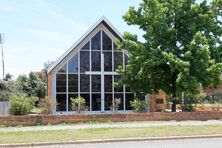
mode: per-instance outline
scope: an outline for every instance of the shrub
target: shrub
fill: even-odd
[[[121,103],[121,98],[115,98],[114,100],[114,104],[110,106],[110,110],[114,113],[118,113],[117,112]]]
[[[132,101],[130,101],[131,106],[135,112],[139,112],[139,113],[143,112],[147,112],[148,107],[149,103],[147,101],[143,100],[136,99]]]
[[[72,109],[72,110],[77,112],[78,113],[82,113],[88,110],[88,106],[86,106],[86,102],[84,98],[82,97],[79,97],[75,98],[69,98],[71,99]]]
[[[41,113],[44,114],[51,114],[52,113],[50,100],[49,99],[47,96],[46,98],[42,99],[40,99],[38,105],[41,109]]]
[[[25,115],[29,113],[30,113],[30,111],[34,108],[35,104],[35,101],[38,99],[35,97],[28,97],[24,94],[15,94],[17,95],[13,95],[10,99],[10,107],[9,111],[11,114],[18,115]]]
[[[194,109],[195,104],[199,103],[200,101],[201,99],[202,101],[202,96],[199,94],[185,94],[184,97],[183,102],[182,100],[181,108],[183,112],[191,112],[195,111],[195,107]]]

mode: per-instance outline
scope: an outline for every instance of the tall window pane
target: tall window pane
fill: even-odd
[[[115,93],[114,95],[114,99],[120,99],[121,101],[119,108],[119,110],[123,110],[124,109],[123,104],[124,103],[123,98],[123,94],[121,93]]]
[[[103,39],[102,42],[103,46],[103,50],[112,50],[112,41],[104,31],[102,31],[102,35]]]
[[[120,66],[124,67],[123,66],[123,57],[122,52],[114,52],[114,70],[115,70]]]
[[[56,97],[56,103],[57,103],[56,107],[56,111],[66,111],[66,94],[57,94]]]
[[[101,50],[101,31],[99,31],[91,40],[91,49],[94,50]]]
[[[68,72],[71,73],[77,73],[78,71],[78,52],[77,54],[73,56],[74,57],[70,59],[68,63]]]
[[[92,88],[92,92],[101,92],[101,76],[99,75],[92,75],[92,84],[91,82]]]
[[[80,72],[90,71],[89,70],[89,52],[87,51],[80,51]]]
[[[92,66],[91,70],[94,71],[101,71],[101,52],[96,51],[92,51],[91,54],[91,62]]]
[[[69,74],[68,77],[68,88],[69,92],[78,92],[78,74]]]
[[[66,74],[57,74],[56,77],[56,91],[59,92],[66,92],[66,84],[67,86],[66,79]]]
[[[103,52],[104,54],[104,71],[112,71],[112,52]]]
[[[112,110],[113,96],[111,93],[106,93],[105,96],[105,110]]]
[[[132,110],[132,108],[130,102],[133,101],[133,93],[126,93],[125,96],[125,101],[126,105],[125,103],[126,110]]]
[[[90,85],[89,87],[90,83],[89,82],[90,78],[89,80],[89,75],[87,75],[81,74],[80,77],[80,92],[89,92],[90,90]]]
[[[87,108],[87,112],[90,108],[90,94],[80,94],[80,96],[84,98],[86,102],[86,104],[85,104]]]
[[[112,75],[105,75],[105,83],[104,81],[105,85],[104,83],[105,87],[105,92],[112,92],[113,85],[112,84]]]
[[[100,93],[98,94],[92,94],[92,111],[101,111],[101,94]]]

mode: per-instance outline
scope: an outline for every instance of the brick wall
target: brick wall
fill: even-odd
[[[185,120],[203,120],[218,119],[222,119],[222,112],[178,112],[174,113],[160,112],[151,112],[149,113],[139,113],[117,114],[83,114],[61,115],[36,115],[14,116],[0,116],[0,125],[9,126],[16,126],[20,125],[25,126],[31,126],[39,124],[45,124],[43,125],[51,124],[53,125],[63,123],[69,123],[90,122],[96,121],[101,122],[108,122],[106,121],[117,122],[138,121],[157,121],[178,120],[178,121]]]

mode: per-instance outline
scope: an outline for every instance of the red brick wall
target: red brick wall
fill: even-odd
[[[15,126],[19,125],[28,126],[32,126],[38,124],[43,124],[45,125],[50,124],[55,125],[53,124],[68,123],[91,122],[95,121],[102,122],[110,121],[113,122],[118,122],[139,121],[156,121],[177,120],[179,121],[184,120],[203,120],[218,119],[222,119],[222,112],[177,112],[173,113],[169,112],[151,112],[149,113],[139,113],[117,114],[83,114],[61,115],[36,115],[14,116],[0,116],[0,125],[9,126]]]

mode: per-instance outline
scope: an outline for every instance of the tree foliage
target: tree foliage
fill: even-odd
[[[8,81],[8,82],[3,81],[1,82],[0,80],[0,101],[8,101],[11,95],[12,96],[15,92],[14,86],[12,81]]]
[[[29,96],[35,96],[39,98],[44,98],[46,94],[46,85],[44,81],[35,73],[34,72],[30,72],[28,76],[24,75],[19,75],[17,79],[14,83],[15,86],[18,91],[26,94]]]
[[[122,43],[119,42],[119,48],[127,50],[131,56],[125,69],[119,69],[118,71],[122,77],[121,83],[131,87],[132,91],[138,93],[142,92],[147,93],[156,93],[160,90],[162,90],[171,96],[173,104],[173,111],[175,111],[175,100],[181,97],[182,92],[190,94],[195,94],[199,92],[200,84],[204,87],[216,87],[220,82],[220,78],[222,67],[222,37],[222,0],[214,0],[209,4],[205,1],[198,3],[193,0],[143,0],[138,9],[131,7],[129,9],[123,17],[128,25],[136,25],[144,31],[144,36],[145,42],[138,41],[137,36],[128,32],[124,33]]]

